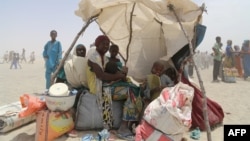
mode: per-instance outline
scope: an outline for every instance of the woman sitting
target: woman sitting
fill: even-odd
[[[110,61],[109,60],[107,56],[105,56],[109,48],[110,42],[110,41],[108,37],[103,35],[101,35],[96,38],[95,43],[96,49],[90,56],[89,54],[88,63],[87,75],[88,79],[88,84],[90,91],[90,93],[95,94],[97,95],[99,102],[100,107],[101,107],[103,112],[103,116],[104,128],[111,128],[112,126],[111,100],[110,93],[111,95],[115,94],[110,91],[113,87],[111,86],[107,86],[103,87],[103,82],[111,81],[115,81],[123,79],[126,79],[127,69],[128,68],[123,67],[122,70],[117,72],[113,74],[104,72],[106,64]],[[135,97],[133,91],[130,91],[130,88],[128,84],[126,91],[127,89],[126,95],[129,91],[129,95],[124,105],[122,122],[118,130],[118,135],[124,139],[130,139],[125,137],[131,137],[132,133],[129,129],[128,126],[128,122],[131,121],[137,121],[139,116],[139,113],[135,103],[137,103],[141,100]]]

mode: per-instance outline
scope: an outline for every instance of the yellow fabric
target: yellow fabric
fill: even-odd
[[[88,65],[87,70],[87,81],[89,89],[91,94],[96,94],[96,88],[97,90],[96,85],[96,77],[95,72],[94,74],[91,70],[90,72],[90,68]]]
[[[160,77],[154,74],[151,74],[147,75],[147,82],[150,89],[153,89],[157,87],[161,86],[161,82]]]
[[[160,77],[154,74],[150,74],[148,75],[147,76],[147,82],[150,90],[155,89],[153,88],[160,87],[161,86],[161,82]],[[160,92],[156,92],[152,95],[151,96],[151,100],[153,100],[157,98],[159,96]]]
[[[88,86],[90,90],[90,93],[94,94],[98,94],[99,96],[99,98],[101,98],[102,88],[102,80],[98,79],[95,74],[96,73],[94,73],[90,71],[90,67],[88,65],[87,72],[87,76]],[[102,68],[103,71],[104,69],[104,67],[108,61],[109,61],[107,57],[104,57],[104,64],[102,67],[102,63],[101,58],[99,54],[95,49],[88,57],[88,60],[94,63],[95,63]]]

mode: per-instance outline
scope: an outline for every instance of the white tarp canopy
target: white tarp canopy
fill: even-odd
[[[139,79],[144,78],[150,72],[153,62],[159,59],[167,60],[171,57],[185,45],[189,43],[188,42],[173,12],[168,8],[168,4],[172,4],[189,38],[192,39],[194,34],[194,27],[197,21],[198,16],[202,14],[202,9],[190,0],[80,0],[79,7],[75,12],[76,15],[81,17],[84,22],[86,22],[92,17],[99,14],[96,21],[103,32],[109,37],[111,41],[119,46],[120,52],[126,59],[128,54],[127,66],[129,69],[129,75]],[[127,47],[131,36],[131,42],[128,50]],[[132,12],[132,18],[130,17]]]

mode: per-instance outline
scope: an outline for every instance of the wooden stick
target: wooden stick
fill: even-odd
[[[59,64],[56,70],[53,74],[51,78],[51,85],[53,85],[55,81],[54,81],[59,71],[63,66],[67,58],[74,46],[81,34],[82,35],[83,33],[91,23],[95,20],[96,20],[96,18],[99,14],[96,15],[90,18],[87,22],[82,28],[78,34],[76,36],[71,45],[65,54],[63,58]]]
[[[133,16],[135,6],[136,2],[135,4],[134,2],[132,10],[130,14],[130,32],[129,41],[127,46],[126,53],[125,65],[125,67],[129,58],[129,48],[131,43],[133,30],[132,26]]]
[[[198,78],[202,94],[203,98],[203,112],[204,120],[207,132],[207,137],[208,141],[209,141],[213,140],[211,138],[211,130],[208,117],[207,108],[207,100],[205,90],[202,79],[201,80],[201,76],[197,66],[195,62],[194,63],[193,54],[194,54],[193,49],[194,51],[191,41],[186,33],[180,20],[177,14],[176,13],[176,12],[173,5],[171,4],[167,6],[169,7],[169,9],[173,12],[182,30],[187,40],[188,40],[189,46],[191,57],[191,59],[194,65]],[[200,20],[202,14],[198,17],[197,21],[197,23],[199,19]],[[203,6],[202,13],[204,10],[204,3]],[[196,37],[196,35],[193,36]]]

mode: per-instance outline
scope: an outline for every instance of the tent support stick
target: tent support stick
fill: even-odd
[[[133,15],[136,2],[135,4],[134,2],[132,10],[130,14],[130,31],[129,36],[130,34],[129,39],[129,41],[127,46],[126,53],[125,66],[126,66],[129,56],[129,47],[131,43],[132,37],[133,28],[132,27],[132,23]]]
[[[198,77],[199,82],[203,97],[203,114],[206,128],[207,132],[207,137],[208,141],[209,141],[213,140],[211,138],[211,129],[209,123],[207,109],[207,100],[205,90],[202,79],[201,78],[200,73],[197,66],[196,65],[194,61],[193,56],[194,52],[193,51],[194,49],[192,44],[191,41],[187,35],[179,18],[174,9],[174,6],[170,4],[169,6],[168,4],[169,9],[172,10],[182,30],[187,40],[188,40],[191,57],[191,61],[192,60]]]
[[[53,74],[51,78],[51,85],[53,85],[55,81],[55,79],[59,71],[63,66],[67,58],[74,46],[81,34],[82,35],[83,33],[92,22],[96,19],[95,17],[99,16],[97,15],[92,17],[87,21],[87,22],[82,28],[78,34],[76,36],[74,40],[69,48],[65,54],[62,60],[61,60],[59,65],[56,70]]]

